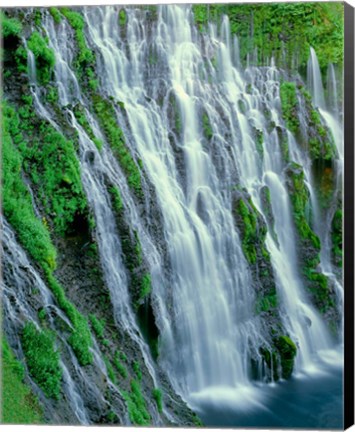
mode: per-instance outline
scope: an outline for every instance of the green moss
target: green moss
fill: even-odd
[[[105,327],[105,320],[103,319],[98,319],[95,315],[91,314],[90,313],[89,317],[91,324],[92,328],[94,331],[94,332],[99,339],[103,339],[104,335]]]
[[[275,349],[270,350],[270,349],[262,347],[259,351],[263,359],[270,370],[272,370],[272,379],[277,382],[280,378],[278,370],[279,358],[279,356],[277,350]]]
[[[209,117],[207,113],[205,112],[204,111],[202,118],[203,133],[207,140],[210,140],[213,136],[213,131],[211,126]]]
[[[16,49],[15,54],[15,60],[17,67],[19,73],[23,73],[28,74],[28,61],[27,63],[28,58],[28,54],[25,48],[21,45]]]
[[[120,214],[123,209],[123,203],[121,195],[119,189],[115,186],[113,186],[109,188],[110,195],[111,194],[113,206],[114,210]]]
[[[53,50],[49,48],[45,39],[41,36],[39,32],[35,31],[31,35],[27,43],[29,49],[33,52],[35,59],[36,65],[36,69],[38,80],[40,84],[44,85],[48,84],[51,79],[54,70],[55,62],[55,55]]]
[[[101,127],[105,134],[106,138],[123,170],[127,176],[127,180],[129,185],[138,196],[142,196],[142,190],[140,172],[125,143],[123,134],[121,129],[119,128],[114,107],[111,101],[103,98],[96,93],[93,97],[93,106]]]
[[[78,122],[83,128],[89,137],[94,143],[98,149],[98,150],[102,150],[103,143],[100,139],[96,138],[96,137],[86,117],[85,112],[85,111],[82,105],[78,104],[74,106],[73,112]]]
[[[343,251],[343,235],[342,230],[343,214],[342,209],[338,208],[334,214],[332,221],[332,231],[331,235],[332,241],[332,252],[334,261],[338,267],[342,267]]]
[[[37,399],[33,394],[28,386],[23,383],[24,375],[24,367],[15,357],[10,348],[4,336],[2,336],[2,360],[1,364],[2,380],[2,398],[1,423],[10,424],[39,424],[44,423],[43,413]]]
[[[289,82],[283,82],[280,87],[280,95],[281,101],[282,115],[286,123],[287,128],[293,133],[297,133],[299,129],[300,125],[298,117],[298,103],[296,91],[296,84]]]
[[[148,272],[147,274],[144,274],[141,281],[141,286],[139,299],[142,300],[146,298],[150,293],[152,288],[151,285],[151,276]]]
[[[67,314],[73,325],[74,329],[68,339],[68,342],[71,346],[80,364],[83,366],[93,363],[93,356],[90,350],[92,346],[92,340],[90,331],[87,320],[66,297],[63,287],[58,282],[48,269],[46,273],[48,283],[61,309]]]
[[[275,310],[278,306],[278,298],[275,290],[275,293],[266,295],[264,296],[260,296],[257,298],[256,305],[255,309],[257,314],[259,314],[262,312],[269,312]]]
[[[59,24],[61,22],[62,18],[62,16],[58,8],[54,7],[50,7],[49,10],[50,13],[53,18],[54,22],[57,24]]]
[[[82,15],[77,11],[75,11],[66,7],[60,9],[61,13],[65,16],[71,26],[74,30],[75,34],[75,38],[77,45],[78,49],[78,53],[74,63],[75,68],[79,79],[86,79],[91,89],[97,87],[95,86],[96,76],[94,70],[95,61],[96,61],[94,52],[89,48],[86,42],[85,35],[85,21]]]
[[[0,21],[2,28],[2,35],[5,40],[11,37],[14,37],[19,38],[23,28],[21,23],[18,19],[14,18],[11,18],[7,17],[1,10],[0,15]]]
[[[59,97],[59,95],[57,87],[49,86],[47,86],[47,90],[46,99],[49,103],[54,105],[58,103]]]
[[[163,409],[163,394],[161,389],[157,388],[154,388],[152,392],[153,399],[155,400],[158,410],[158,412],[162,413]]]
[[[262,158],[264,153],[263,143],[264,141],[263,134],[262,130],[256,129],[255,130],[255,143],[257,151]]]
[[[135,373],[138,380],[141,381],[142,379],[142,373],[141,368],[139,362],[135,361],[133,364],[133,369]]]
[[[76,218],[80,215],[87,218],[87,203],[81,181],[80,169],[73,143],[65,139],[49,122],[38,119],[35,115],[31,96],[23,96],[23,104],[18,110],[18,116],[13,109],[11,115],[11,134],[16,140],[23,157],[23,166],[38,189],[37,193],[47,214],[52,216],[56,232],[61,235],[65,235],[71,231]]]
[[[36,216],[33,209],[31,196],[23,180],[22,171],[23,159],[15,146],[22,143],[23,137],[19,129],[19,121],[14,109],[5,102],[3,104],[3,158],[2,162],[3,182],[3,205],[4,215],[16,231],[19,237],[20,242],[29,253],[34,260],[42,266],[47,266],[51,269],[54,269],[56,265],[56,251],[51,242],[50,236],[46,226]]]
[[[121,8],[119,12],[119,25],[121,26],[125,26],[127,22],[127,17],[125,9]]]
[[[310,206],[310,202],[309,192],[304,182],[304,173],[302,167],[292,162],[292,170],[288,170],[288,177],[291,182],[291,186],[289,189],[289,194],[293,210],[293,214],[296,228],[302,240],[309,240],[315,249],[319,251],[320,249],[320,241],[317,235],[311,230],[309,223],[308,209]]]
[[[281,336],[274,341],[275,345],[279,352],[282,371],[282,378],[288,379],[291,375],[293,371],[294,364],[294,360],[297,353],[297,348],[294,342],[287,336]]]
[[[122,353],[118,352],[115,353],[114,361],[114,365],[121,376],[121,377],[125,379],[128,377],[128,373],[126,368],[123,364],[122,362],[126,362],[127,360],[127,358],[122,356]]]
[[[41,322],[45,320],[47,316],[47,313],[45,309],[43,308],[41,308],[38,312],[38,317]]]
[[[26,361],[30,374],[42,390],[47,397],[57,399],[59,398],[61,388],[62,372],[59,362],[59,353],[54,347],[55,337],[53,333],[47,330],[39,331],[33,323],[27,323],[23,330],[21,337],[22,346],[24,351]]]
[[[107,357],[104,357],[104,360],[108,376],[111,381],[111,382],[115,384],[117,381],[115,373],[113,368],[110,362]]]
[[[236,212],[241,216],[243,223],[241,230],[242,240],[242,248],[245,256],[247,260],[250,264],[255,264],[257,255],[256,254],[256,249],[255,247],[257,239],[257,218],[255,214],[248,207],[242,199],[240,199],[237,205]]]
[[[132,423],[136,425],[147,426],[151,424],[151,418],[147,409],[145,400],[141,392],[139,381],[131,380],[131,391],[129,392],[123,391],[122,393],[127,405],[129,416]]]

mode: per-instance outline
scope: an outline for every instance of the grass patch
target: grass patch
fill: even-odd
[[[90,313],[89,317],[91,324],[92,328],[94,331],[94,332],[99,339],[103,339],[104,335],[105,327],[105,320],[103,319],[98,319],[95,315],[91,314]]]
[[[3,335],[2,342],[2,402],[1,423],[10,424],[39,424],[44,423],[43,414],[42,410],[36,398],[33,394],[29,386],[23,383],[24,375],[24,367],[15,357]]]
[[[59,24],[61,22],[62,18],[62,16],[58,8],[54,7],[50,7],[49,10],[50,13],[53,18],[54,22],[57,24]]]
[[[122,362],[128,361],[127,360],[126,356],[122,355],[122,353],[118,352],[115,353],[114,361],[114,365],[121,376],[121,377],[125,379],[128,377],[128,373],[126,368],[123,364]]]
[[[50,398],[59,399],[61,387],[62,373],[59,362],[60,356],[54,345],[55,339],[55,334],[47,330],[39,331],[33,323],[27,323],[24,328],[21,337],[22,346],[24,351],[26,361],[30,374],[42,390],[46,396]]]
[[[163,409],[163,401],[162,403],[163,398],[163,394],[161,389],[157,388],[154,388],[152,392],[153,399],[155,400],[157,407],[159,413],[162,413]]]
[[[78,122],[83,128],[89,137],[94,143],[98,149],[98,150],[102,150],[103,143],[100,139],[96,138],[96,137],[86,117],[84,108],[79,104],[78,104],[74,107],[73,112]]]

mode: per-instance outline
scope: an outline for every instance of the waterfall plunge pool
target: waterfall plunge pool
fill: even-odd
[[[275,384],[242,387],[235,389],[211,388],[199,393],[191,395],[189,402],[200,417],[204,424],[209,427],[250,428],[274,428],[337,429],[343,429],[343,383],[342,366],[333,356],[329,355],[322,368],[311,367],[300,373],[296,373],[294,377],[287,381],[282,381]]]

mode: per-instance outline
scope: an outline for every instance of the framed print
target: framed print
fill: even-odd
[[[354,392],[354,10],[349,4],[337,2],[304,2],[12,7],[1,7],[2,47],[2,353],[1,422],[11,424],[308,429],[345,429],[353,424]]]

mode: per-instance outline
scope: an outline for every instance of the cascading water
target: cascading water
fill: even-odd
[[[82,12],[86,24],[85,38],[96,55],[100,94],[107,96],[125,108],[114,112],[124,133],[127,146],[142,175],[143,198],[138,201],[127,182],[124,171],[115,158],[102,128],[90,109],[90,104],[80,81],[75,75],[73,30],[65,19],[56,24],[48,11],[43,14],[43,28],[55,55],[55,81],[59,95],[58,103],[69,126],[76,131],[82,183],[96,222],[95,230],[105,282],[109,290],[116,325],[138,346],[154,386],[159,387],[160,376],[156,368],[162,368],[176,392],[197,409],[201,401],[210,399],[220,403],[229,398],[250,405],[261,395],[255,381],[265,378],[265,348],[271,358],[271,381],[278,373],[270,329],[255,307],[259,297],[250,263],[246,257],[241,230],[236,223],[235,195],[240,194],[249,197],[255,212],[268,228],[265,241],[275,281],[281,328],[297,345],[296,372],[320,370],[320,361],[335,347],[321,314],[309,299],[299,264],[299,252],[294,217],[285,170],[288,162],[295,162],[302,167],[313,213],[313,229],[321,241],[320,269],[335,286],[340,314],[342,309],[342,286],[331,260],[331,226],[338,194],[341,190],[343,157],[341,125],[336,115],[337,95],[334,68],[329,67],[328,99],[324,97],[321,74],[314,48],[310,50],[307,81],[314,105],[319,111],[323,122],[333,135],[338,154],[335,161],[336,183],[332,211],[323,216],[318,204],[310,157],[299,142],[299,137],[286,130],[280,102],[280,83],[286,76],[271,57],[267,67],[257,67],[257,50],[245,70],[241,63],[238,37],[231,35],[228,17],[224,15],[219,29],[212,23],[203,35],[194,27],[191,7],[171,5],[159,7],[156,19],[149,22],[149,14],[141,8],[126,8],[126,27],[118,29],[119,11],[117,7],[84,8]],[[159,358],[156,364],[136,318],[129,291],[129,271],[125,266],[123,249],[108,183],[120,191],[125,219],[139,240],[152,282],[151,302],[159,335]],[[66,394],[78,423],[92,422],[87,407],[89,399],[80,397],[85,389],[98,398],[103,406],[107,402],[96,382],[89,386],[90,376],[77,362],[71,348],[61,339],[65,347],[66,359],[61,363]],[[49,121],[57,131],[64,130],[46,108],[37,81],[34,55],[28,50],[31,91],[38,116]],[[94,369],[103,374],[116,394],[122,394],[107,372],[102,353],[94,341]],[[73,107],[79,103],[82,107],[93,134],[105,144],[99,149],[75,115]],[[44,282],[36,274],[44,305],[50,305],[70,327],[70,322],[57,307]],[[10,326],[16,327],[16,315],[12,310],[10,293],[5,289],[5,308]],[[273,224],[269,219],[260,194],[265,187],[269,189]],[[5,244],[8,250],[20,250],[5,223]],[[290,160],[285,163],[279,130],[285,130]],[[157,233],[151,202],[158,208],[161,225]],[[37,321],[37,314],[24,312],[23,320]],[[11,275],[13,284],[23,288],[13,271]],[[174,422],[174,416],[164,407],[165,417]],[[21,250],[21,265],[30,266]],[[299,115],[302,125],[307,119],[301,108]],[[157,413],[153,423],[163,424]]]

